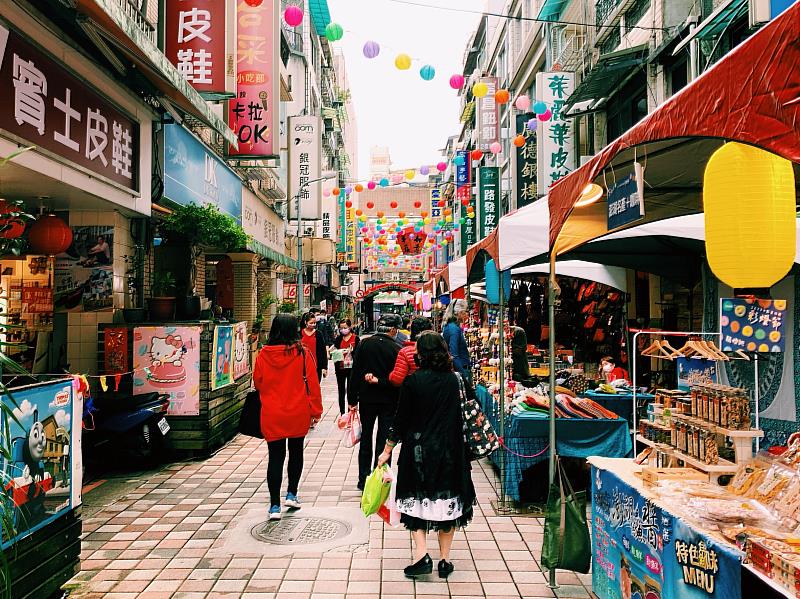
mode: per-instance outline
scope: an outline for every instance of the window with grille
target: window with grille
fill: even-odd
[[[624,14],[625,33],[629,33],[636,26],[649,9],[651,4],[651,0],[636,0]]]
[[[611,34],[603,42],[600,47],[600,54],[602,55],[610,53],[614,51],[619,47],[621,40],[621,34],[619,28],[615,27]]]

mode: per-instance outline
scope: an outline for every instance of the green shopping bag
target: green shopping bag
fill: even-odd
[[[546,510],[544,536],[541,558],[541,565],[548,570],[559,569],[585,573],[589,572],[591,564],[591,542],[586,517],[586,495],[585,491],[575,492],[562,468],[560,461],[556,455],[558,484],[550,484]]]
[[[361,509],[365,516],[369,516],[378,512],[381,506],[385,503],[389,496],[391,486],[391,482],[384,482],[383,480],[385,471],[388,467],[385,465],[382,467],[376,468],[366,479],[361,500]]]

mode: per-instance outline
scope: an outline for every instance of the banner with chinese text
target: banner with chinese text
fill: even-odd
[[[497,77],[482,77],[479,81],[486,84],[488,91],[485,96],[477,99],[477,123],[478,127],[477,148],[485,152],[488,151],[492,143],[499,141],[499,129],[498,108],[495,96],[498,85],[498,81]]]
[[[456,199],[458,203],[460,218],[465,221],[460,226],[460,254],[465,255],[468,247],[477,241],[476,236],[476,232],[475,219],[467,217],[468,211],[475,211],[475,199],[472,192],[470,153],[465,150],[460,150],[456,152],[456,156],[461,157],[463,161],[462,164],[455,167],[456,189]]]
[[[345,241],[345,262],[349,265],[353,265],[357,263],[357,224],[355,220],[355,212],[353,208],[345,208],[346,212]]]
[[[741,597],[741,553],[731,547],[699,533],[681,520],[647,499],[612,473],[592,466],[593,491],[592,496],[592,589],[597,596],[606,599],[736,599]]]
[[[573,92],[575,85],[575,74],[568,72],[546,72],[536,74],[536,98],[545,103],[552,114],[551,120],[537,123],[539,130],[537,135],[538,187],[540,193],[544,196],[554,183],[574,170],[576,161],[575,138],[571,120],[566,119],[562,113],[562,109],[566,101]]]
[[[478,216],[479,218],[479,238],[482,239],[494,231],[497,226],[500,216],[499,177],[499,167],[479,167],[479,188],[480,208]]]
[[[749,352],[785,352],[785,323],[787,316],[787,301],[779,299],[727,298],[721,298],[720,325],[723,352],[741,350]]]
[[[534,113],[525,113],[516,115],[516,135],[523,135],[526,143],[521,147],[515,148],[515,154],[516,166],[515,171],[516,209],[520,208],[530,204],[537,199],[537,141],[536,132],[531,130],[527,126],[528,121],[537,117]]]
[[[290,199],[288,206],[290,220],[297,219],[297,210],[296,197],[299,193],[300,214],[304,220],[319,220],[322,216],[321,170],[321,142],[322,122],[319,116],[298,116],[288,118],[289,144],[289,168],[288,191]]]

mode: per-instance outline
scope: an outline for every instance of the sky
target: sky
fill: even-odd
[[[466,45],[479,22],[480,15],[397,3],[390,0],[327,0],[332,20],[344,28],[344,37],[332,45],[343,50],[358,127],[358,150],[359,178],[366,179],[369,174],[369,155],[371,146],[389,146],[394,169],[417,168],[422,165],[434,165],[441,160],[441,152],[449,136],[460,132],[460,101],[455,90],[450,88],[449,79],[452,74],[463,72],[463,59]],[[457,6],[461,9],[481,11],[485,6],[482,0],[423,0],[412,1],[434,6]],[[394,60],[398,53],[406,53],[413,58],[412,67],[404,72],[395,68]],[[377,58],[366,59],[362,51],[365,41],[377,41],[381,49]],[[434,66],[436,73],[433,81],[423,81],[419,73],[425,63]]]

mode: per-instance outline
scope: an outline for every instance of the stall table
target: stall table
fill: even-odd
[[[628,421],[630,427],[633,428],[633,405],[634,397],[632,393],[624,393],[610,394],[595,390],[591,390],[580,395],[594,401]],[[655,400],[655,396],[650,394],[637,393],[636,398],[643,403],[649,403]]]
[[[526,469],[548,458],[549,420],[530,414],[506,415],[504,441],[507,448],[493,454],[492,461],[499,466],[501,451],[505,456],[506,475],[503,484],[505,494],[516,501],[520,500],[519,484]],[[624,457],[630,454],[633,446],[625,419],[582,419],[558,418],[556,423],[557,453],[564,457],[586,458],[593,455]],[[499,435],[499,406],[485,387],[479,384],[476,388],[477,397],[488,419]]]

